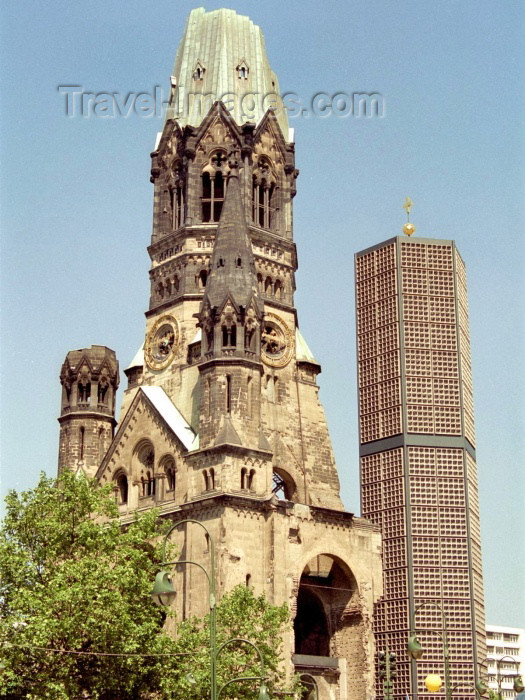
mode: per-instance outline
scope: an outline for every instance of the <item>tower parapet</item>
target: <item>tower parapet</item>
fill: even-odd
[[[114,351],[104,346],[93,345],[89,348],[70,351],[67,355],[61,368],[60,377],[62,389],[61,414],[59,418],[60,428],[58,471],[68,468],[76,471],[80,469],[88,476],[93,477],[114,436],[116,393],[119,383],[119,371],[118,362]]]

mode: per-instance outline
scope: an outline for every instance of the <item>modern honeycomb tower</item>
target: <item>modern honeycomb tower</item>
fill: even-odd
[[[289,605],[292,620],[284,640],[283,679],[298,671],[316,682],[320,699],[366,700],[373,691],[374,669],[373,605],[382,592],[380,528],[343,510],[339,494],[339,481],[317,381],[321,368],[300,332],[294,298],[297,257],[293,234],[293,205],[297,175],[293,139],[284,110],[270,110],[261,98],[280,89],[268,61],[261,29],[232,10],[205,11],[197,8],[190,13],[171,77],[172,90],[166,120],[152,154],[151,180],[154,186],[153,228],[150,245],[150,293],[143,344],[125,371],[128,380],[115,436],[95,473],[100,482],[113,484],[123,523],[132,518],[134,511],[157,508],[162,517],[175,522],[192,519],[206,526],[215,545],[218,595],[241,583],[265,594],[271,603]],[[207,577],[197,566],[180,566],[175,571],[177,619],[208,612]],[[173,533],[184,558],[208,567],[212,549],[203,529],[190,522]]]
[[[451,686],[457,686],[453,697],[473,697],[477,661],[485,659],[485,631],[471,369],[465,265],[453,241],[399,236],[360,252],[355,256],[359,403],[360,461],[362,515],[381,527],[383,538],[384,596],[376,606],[375,623],[377,649],[388,649],[396,654],[397,668],[394,695],[412,697],[425,690],[423,682],[428,673],[439,673],[445,681],[443,636],[448,632]],[[420,661],[410,663],[406,650],[410,630],[415,628],[425,652]]]

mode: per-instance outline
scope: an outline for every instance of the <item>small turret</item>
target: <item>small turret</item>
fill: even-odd
[[[104,346],[93,345],[88,349],[82,349],[69,352],[66,357],[61,369],[60,378],[62,389],[61,414],[59,418],[60,432],[58,471],[68,468],[75,471],[81,470],[89,477],[93,477],[113,438],[114,433],[116,392],[119,384],[119,372],[118,363],[114,351]]]

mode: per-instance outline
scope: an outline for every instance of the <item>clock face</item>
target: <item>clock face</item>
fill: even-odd
[[[175,318],[169,315],[165,315],[158,319],[148,335],[145,348],[145,360],[150,369],[157,370],[163,369],[170,364],[177,352],[179,341],[179,335],[178,324]]]
[[[274,313],[269,313],[264,316],[261,335],[261,356],[264,363],[270,366],[277,367],[283,367],[289,362],[293,354],[294,348],[292,333],[284,321]]]

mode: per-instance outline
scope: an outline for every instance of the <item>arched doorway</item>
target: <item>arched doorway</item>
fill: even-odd
[[[362,605],[355,577],[350,568],[340,557],[323,552],[309,560],[302,570],[297,593],[297,603],[294,624],[295,645],[293,659],[296,673],[306,675],[315,680],[316,687],[310,686],[302,695],[309,700],[317,693],[319,700],[335,697],[340,683],[344,684],[349,698],[362,698],[367,684],[366,642],[371,630],[363,618]]]
[[[297,614],[294,621],[295,647],[295,653],[305,655],[330,656],[330,640],[326,615],[321,601],[315,592],[303,586],[299,590],[297,604]]]
[[[356,580],[348,565],[336,556],[325,553],[313,557],[304,568],[301,575],[297,595],[297,605],[294,623],[295,645],[295,655],[301,655],[336,658],[347,652],[349,646],[362,647],[363,624],[362,612]],[[315,660],[311,659],[311,663],[315,664]]]

